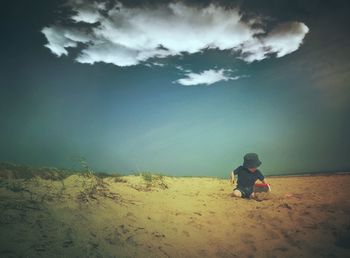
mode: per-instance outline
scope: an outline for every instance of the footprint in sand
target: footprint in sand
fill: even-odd
[[[126,214],[126,218],[127,217],[129,221],[134,222],[138,221],[136,220],[136,216],[131,212],[129,212]]]
[[[97,249],[99,245],[99,243],[94,241],[89,240],[88,242],[88,246],[89,245],[91,249]]]
[[[185,231],[182,231],[182,233],[188,237],[190,237],[190,236],[189,232]]]
[[[138,243],[134,240],[133,236],[129,236],[125,241],[130,245],[134,246],[138,246]]]
[[[276,217],[272,217],[270,221],[270,225],[276,228],[279,228],[280,226],[281,224],[282,226],[283,222],[280,218]]]
[[[6,250],[1,250],[0,253],[0,257],[5,257],[14,258],[19,256],[14,252],[12,250],[4,249]]]
[[[198,254],[203,257],[204,257],[208,255],[208,250],[202,249],[198,251]]]
[[[119,246],[124,245],[124,241],[122,239],[122,235],[118,230],[116,227],[115,229],[108,232],[104,238],[104,239],[108,244],[113,245],[117,245]]]
[[[138,228],[134,229],[134,232],[143,232],[147,233],[147,229],[146,231],[144,227],[136,227]]]
[[[249,249],[253,251],[256,251],[257,249],[255,245],[255,242],[250,239],[254,239],[254,236],[252,234],[246,233],[242,233],[240,236],[241,239],[243,243],[249,245]]]
[[[279,234],[272,230],[265,230],[266,233],[268,237],[266,239],[274,240],[282,238],[281,237]]]
[[[129,228],[128,230],[124,224],[121,225],[119,225],[119,227],[120,231],[124,234],[127,234],[129,232]]]
[[[73,246],[73,241],[72,236],[73,232],[72,228],[69,227],[66,231],[66,239],[63,241],[62,246],[66,248],[71,246],[72,244]]]
[[[165,235],[157,231],[153,231],[155,232],[152,232],[152,235],[158,238],[164,238],[165,236]]]
[[[63,242],[62,246],[66,248],[72,245],[73,245],[73,240],[69,239],[68,239]]]
[[[275,248],[272,250],[276,251],[287,252],[288,250],[288,248],[283,246]]]

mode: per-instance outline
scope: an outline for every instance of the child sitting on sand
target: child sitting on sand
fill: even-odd
[[[238,178],[237,183],[237,187],[233,189],[233,194],[231,195],[235,197],[250,198],[254,198],[254,184],[258,178],[262,183],[267,184],[264,178],[265,178],[261,171],[256,168],[262,164],[258,157],[257,153],[247,153],[244,158],[243,166],[240,166],[231,172],[231,181],[234,185],[235,180],[233,179],[236,174]],[[270,192],[270,186],[269,189]]]

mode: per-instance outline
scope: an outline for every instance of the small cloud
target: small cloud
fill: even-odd
[[[226,74],[228,70],[223,69],[217,70],[210,69],[199,73],[195,73],[191,72],[192,73],[187,73],[185,78],[178,79],[176,82],[182,85],[188,86],[197,85],[210,85],[220,81],[236,80],[242,77],[240,76],[236,76],[232,77]]]
[[[143,65],[150,68],[159,67],[164,67],[166,64],[158,62],[152,62],[148,63],[144,63]]]
[[[191,73],[191,70],[187,69],[186,69],[183,67],[179,65],[175,65],[174,67],[182,72]]]
[[[152,62],[152,65],[162,67],[166,66],[165,65],[164,63],[154,62]]]

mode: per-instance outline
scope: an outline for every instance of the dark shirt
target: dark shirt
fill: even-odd
[[[234,170],[234,175],[238,175],[237,187],[253,187],[257,179],[262,180],[260,181],[264,180],[264,176],[261,172],[261,171],[257,169],[256,172],[253,173],[243,166],[240,166]]]

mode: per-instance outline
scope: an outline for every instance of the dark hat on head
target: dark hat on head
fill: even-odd
[[[259,159],[258,155],[255,153],[247,153],[244,157],[244,161],[243,166],[247,168],[255,168],[259,167],[262,163]]]

